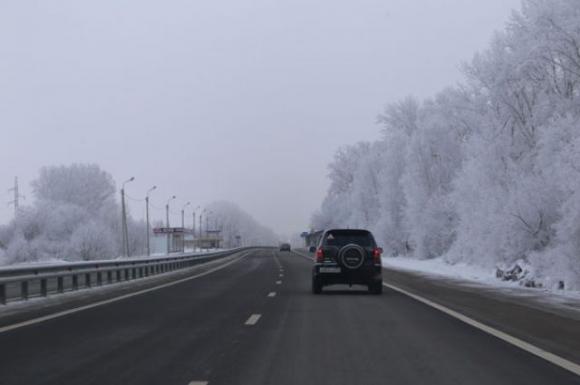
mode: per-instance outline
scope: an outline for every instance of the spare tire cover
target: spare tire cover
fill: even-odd
[[[363,265],[365,258],[365,250],[361,246],[354,244],[350,244],[345,246],[340,250],[339,255],[339,260],[342,266],[352,270],[357,269]]]

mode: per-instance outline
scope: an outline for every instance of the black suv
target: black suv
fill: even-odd
[[[311,247],[309,251],[315,253],[315,262],[312,275],[312,293],[320,294],[324,286],[335,284],[352,284],[367,285],[370,292],[376,294],[381,294],[383,289],[382,280],[382,266],[381,259],[382,249],[378,247],[371,232],[366,230],[334,229],[323,232],[317,247]]]

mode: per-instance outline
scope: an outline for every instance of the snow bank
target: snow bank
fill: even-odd
[[[390,269],[417,272],[425,274],[450,278],[470,280],[492,284],[502,284],[502,282],[495,277],[495,271],[489,269],[463,263],[457,263],[453,265],[449,264],[442,258],[437,258],[425,260],[420,260],[415,258],[397,257],[383,257],[383,266]]]

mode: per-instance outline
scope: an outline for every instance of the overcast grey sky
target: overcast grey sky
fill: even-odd
[[[152,199],[158,207],[172,194],[200,205],[219,199],[233,200],[273,230],[286,234],[306,229],[312,212],[319,206],[327,186],[327,165],[338,146],[379,137],[376,117],[384,105],[409,95],[425,98],[461,79],[459,65],[488,44],[494,30],[501,29],[519,0],[301,0],[205,1],[183,0],[110,0],[88,1],[0,0],[0,190],[8,189],[17,174],[30,201],[30,183],[42,166],[86,162],[97,163],[119,182],[133,175],[137,180],[126,188],[131,196],[142,197],[153,183],[159,186]],[[0,224],[12,218],[12,210],[4,204],[11,195],[1,192]],[[139,218],[143,209],[134,203],[132,212]],[[154,211],[155,218],[162,218],[162,212]]]

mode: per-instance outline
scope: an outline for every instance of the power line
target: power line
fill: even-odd
[[[125,195],[125,197],[132,201],[139,202],[145,202],[145,199],[140,199],[129,196],[126,192]]]

